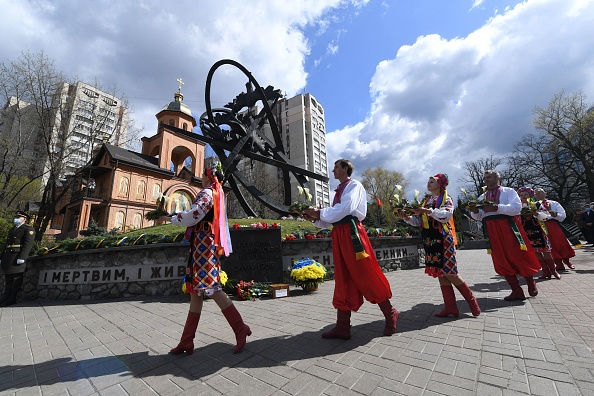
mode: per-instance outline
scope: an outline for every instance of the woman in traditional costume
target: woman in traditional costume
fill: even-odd
[[[550,215],[543,206],[538,204],[532,199],[535,194],[534,190],[529,187],[520,187],[517,191],[522,203],[521,222],[536,255],[541,265],[542,270],[542,274],[538,279],[551,279],[551,275],[560,280],[560,276],[555,267],[555,263],[551,253],[551,245],[547,227],[543,220]]]
[[[201,314],[204,295],[212,298],[220,308],[235,334],[237,345],[232,352],[237,353],[241,351],[245,345],[247,336],[252,334],[251,330],[243,321],[241,316],[226,293],[222,289],[220,278],[220,264],[219,257],[223,254],[228,257],[232,250],[226,212],[225,198],[220,181],[223,180],[223,172],[219,162],[205,170],[202,179],[203,190],[199,192],[193,204],[189,210],[175,214],[171,219],[171,224],[187,226],[186,237],[190,245],[190,252],[183,286],[184,292],[190,294],[190,308],[179,344],[169,352],[173,355],[184,352],[189,355],[193,354],[194,346],[193,341]]]
[[[451,315],[458,317],[459,313],[453,286],[457,288],[469,305],[473,316],[478,316],[481,311],[477,301],[470,289],[458,272],[456,257],[456,236],[453,218],[454,205],[446,190],[449,180],[447,174],[438,174],[428,179],[427,188],[431,195],[426,198],[421,208],[413,209],[413,216],[408,215],[402,212],[398,213],[400,217],[413,226],[422,227],[421,232],[425,253],[425,273],[434,278],[438,278],[446,308],[434,315],[438,317],[444,317]]]

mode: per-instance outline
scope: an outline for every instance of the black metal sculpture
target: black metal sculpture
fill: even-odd
[[[291,201],[291,189],[290,174],[294,176],[303,188],[309,183],[307,177],[328,182],[328,177],[300,168],[289,163],[284,150],[281,137],[272,109],[282,94],[271,86],[262,89],[256,80],[246,68],[236,61],[225,59],[215,63],[208,73],[205,90],[206,111],[199,117],[199,123],[203,136],[196,135],[197,139],[210,145],[213,150],[222,162],[225,174],[225,178],[247,215],[256,216],[254,211],[246,200],[238,186],[237,181],[256,199],[270,209],[279,214],[288,214]],[[215,72],[221,65],[232,65],[242,71],[248,79],[245,92],[240,93],[233,101],[222,108],[212,108],[210,95],[212,79]],[[281,169],[284,198],[282,203],[265,194],[245,177],[237,166],[242,159],[246,157]],[[271,130],[273,141],[269,139],[263,131],[266,122]],[[262,110],[255,115],[249,110],[254,108],[257,102],[261,102]],[[179,129],[162,123],[163,127],[173,130]]]

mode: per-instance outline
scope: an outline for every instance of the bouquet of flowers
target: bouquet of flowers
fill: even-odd
[[[236,286],[236,292],[238,297],[242,300],[254,300],[265,295],[269,295],[271,291],[269,283],[261,282],[254,282],[253,280],[248,282],[241,280]]]
[[[467,209],[471,210],[475,208],[478,209],[482,208],[483,206],[492,205],[496,206],[497,204],[494,202],[489,201],[485,199],[481,200],[476,199],[475,195],[471,193],[470,194],[462,187],[460,190],[462,194],[462,198],[460,198],[460,202],[461,202],[460,206]],[[483,190],[487,190],[485,186],[483,186]]]
[[[150,221],[158,219],[160,217],[165,216],[169,216],[169,213],[164,209],[167,202],[169,198],[161,194],[157,200],[157,208],[148,212],[144,215],[145,219]]]
[[[323,282],[327,272],[326,268],[318,262],[309,258],[305,258],[294,263],[291,268],[290,276],[296,284],[305,290],[309,288],[316,289],[319,283]]]
[[[312,196],[308,189],[301,186],[297,186],[299,194],[298,196],[298,200],[289,206],[289,210],[290,214],[296,214],[302,216],[305,209],[310,208],[310,204]],[[304,194],[306,202],[299,202],[299,197]]]
[[[410,201],[403,197],[401,197],[402,193],[402,188],[400,185],[396,185],[398,193],[394,194],[393,199],[389,200],[394,213],[402,212],[409,215],[413,213],[412,209],[420,208],[422,205],[422,201],[419,200],[419,196],[420,192],[417,190],[415,190],[415,194],[413,200]]]

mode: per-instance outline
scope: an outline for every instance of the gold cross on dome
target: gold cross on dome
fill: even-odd
[[[176,81],[178,82],[178,92],[181,92],[181,89],[184,84],[183,80],[180,78],[179,77]]]

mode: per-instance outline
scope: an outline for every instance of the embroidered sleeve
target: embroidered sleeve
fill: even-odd
[[[209,189],[203,189],[197,196],[191,208],[186,211],[178,213],[171,218],[171,223],[177,225],[182,225],[188,227],[195,225],[212,209],[213,205],[212,191]]]
[[[453,201],[449,196],[443,205],[439,208],[434,209],[430,215],[434,219],[443,223],[448,222],[453,215],[454,206]]]

